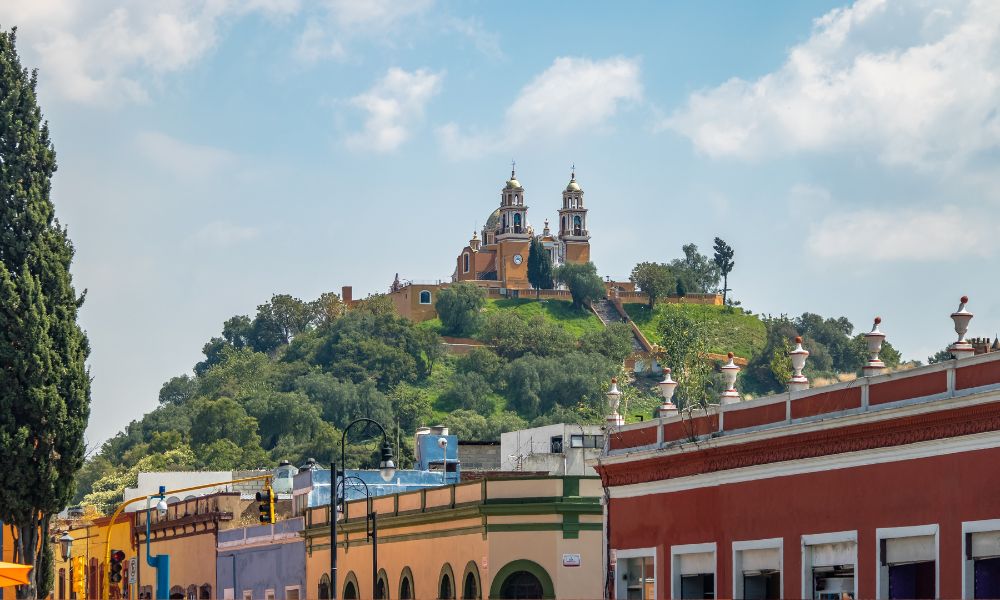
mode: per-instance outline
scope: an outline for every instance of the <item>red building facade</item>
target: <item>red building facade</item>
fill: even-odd
[[[804,391],[796,391],[621,427],[609,434],[608,451],[597,468],[610,492],[607,513],[611,598],[843,598],[1000,598],[1000,351]]]

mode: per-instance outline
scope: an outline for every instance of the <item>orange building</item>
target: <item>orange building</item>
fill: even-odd
[[[524,290],[531,287],[527,277],[527,260],[532,240],[537,237],[548,251],[555,266],[565,263],[583,263],[590,261],[590,237],[586,222],[587,210],[584,205],[584,192],[575,179],[575,169],[568,185],[562,193],[562,205],[559,211],[559,232],[555,236],[550,233],[547,219],[542,234],[537,236],[528,219],[528,207],[525,203],[525,191],[512,168],[511,176],[502,189],[500,206],[489,216],[481,232],[475,232],[468,245],[462,249],[457,258],[452,281],[482,281],[484,285],[501,289]]]

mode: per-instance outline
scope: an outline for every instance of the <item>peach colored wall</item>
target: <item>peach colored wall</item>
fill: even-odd
[[[491,499],[498,498],[543,497],[557,497],[562,495],[562,479],[551,479],[523,480],[499,480],[487,481],[487,497]]]
[[[539,532],[507,532],[490,534],[488,569],[481,573],[485,599],[495,576],[507,563],[521,559],[532,560],[544,568],[552,580],[558,599],[600,598],[602,594],[602,531],[581,531],[578,539],[564,539],[559,531],[543,531]],[[562,554],[581,554],[581,567],[562,567]]]

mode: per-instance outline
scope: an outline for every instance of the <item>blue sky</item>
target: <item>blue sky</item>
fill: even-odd
[[[448,278],[458,251],[495,206],[514,157],[535,226],[554,215],[572,163],[587,194],[594,259],[601,273],[623,278],[638,260],[670,261],[688,241],[707,251],[717,234],[736,248],[733,294],[754,312],[848,316],[860,330],[878,313],[889,338],[909,358],[924,359],[953,340],[949,316],[961,294],[971,295],[972,335],[994,335],[1000,327],[1000,288],[995,261],[1000,229],[1000,115],[1000,6],[993,2],[898,2],[532,3],[401,1],[212,0],[194,1],[17,0],[0,4],[0,26],[18,25],[22,60],[40,68],[41,98],[60,160],[52,198],[77,247],[76,285],[89,291],[81,319],[92,341],[93,409],[89,438],[97,443],[153,407],[162,381],[190,370],[204,344],[230,315],[250,313],[274,292],[309,298],[353,284],[357,295],[384,290],[393,278]]]

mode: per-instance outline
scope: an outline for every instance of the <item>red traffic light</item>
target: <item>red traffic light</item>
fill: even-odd
[[[121,562],[125,560],[126,556],[124,552],[120,550],[114,550],[111,555],[111,560],[114,562]]]

